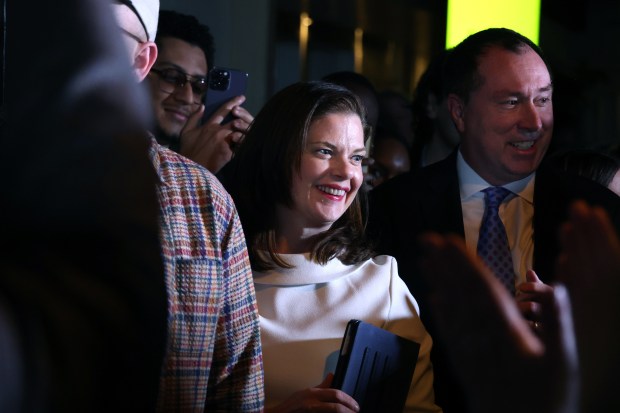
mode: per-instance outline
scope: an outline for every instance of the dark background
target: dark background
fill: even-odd
[[[364,29],[364,60],[360,71],[372,81],[378,90],[393,89],[410,97],[420,76],[430,61],[445,45],[446,0],[161,0],[162,8],[193,14],[212,29],[216,42],[216,64],[245,70],[250,73],[247,107],[254,114],[274,92],[299,79],[317,79],[328,73],[340,70],[354,70],[353,45],[355,28]],[[554,146],[604,148],[618,143],[620,137],[620,0],[542,0],[540,43],[553,68],[555,85],[554,104],[556,116]],[[305,10],[313,20],[305,67],[301,66],[299,52],[299,14]],[[6,0],[0,0],[3,12]],[[8,36],[11,21],[8,15]]]
[[[1,24],[0,31],[0,53],[1,57],[0,66],[0,108],[3,108],[4,100],[4,95],[5,61],[5,33],[6,27],[5,20],[5,14],[6,0],[0,0],[0,20]],[[2,116],[1,112],[0,116]]]

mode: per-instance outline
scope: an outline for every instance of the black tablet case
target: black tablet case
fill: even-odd
[[[358,320],[351,320],[346,328],[334,377],[331,387],[342,390],[354,398],[360,406],[362,412],[380,412],[385,413],[402,412],[406,401],[418,356],[419,344],[399,336],[368,323]]]

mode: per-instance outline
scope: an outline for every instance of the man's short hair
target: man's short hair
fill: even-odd
[[[504,28],[490,28],[471,35],[456,46],[449,52],[444,64],[443,77],[444,86],[443,91],[443,99],[450,94],[456,94],[466,103],[471,92],[481,85],[482,79],[478,72],[479,59],[492,47],[498,47],[518,54],[523,53],[526,47],[530,48],[542,58],[551,77],[550,67],[541,49],[528,38],[512,30]]]
[[[162,47],[161,40],[166,37],[176,38],[198,47],[203,51],[209,68],[214,67],[214,59],[215,49],[214,40],[209,27],[199,22],[194,16],[182,14],[171,10],[161,10],[159,14],[159,25],[155,41],[160,50]]]

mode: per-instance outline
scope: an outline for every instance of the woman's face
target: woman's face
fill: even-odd
[[[323,231],[329,229],[333,223],[341,217],[352,203],[363,181],[362,162],[366,154],[364,143],[364,131],[359,115],[352,113],[333,113],[319,118],[312,122],[308,132],[307,144],[302,154],[299,174],[293,174],[292,194],[293,204],[292,214],[286,220],[294,219],[295,223],[289,221],[287,225],[297,224],[299,228]]]

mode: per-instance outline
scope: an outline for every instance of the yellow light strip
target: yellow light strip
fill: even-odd
[[[484,29],[494,27],[505,27],[516,31],[538,44],[539,38],[540,14],[541,0],[448,0],[447,26],[446,33],[446,48],[454,47],[469,35]]]

